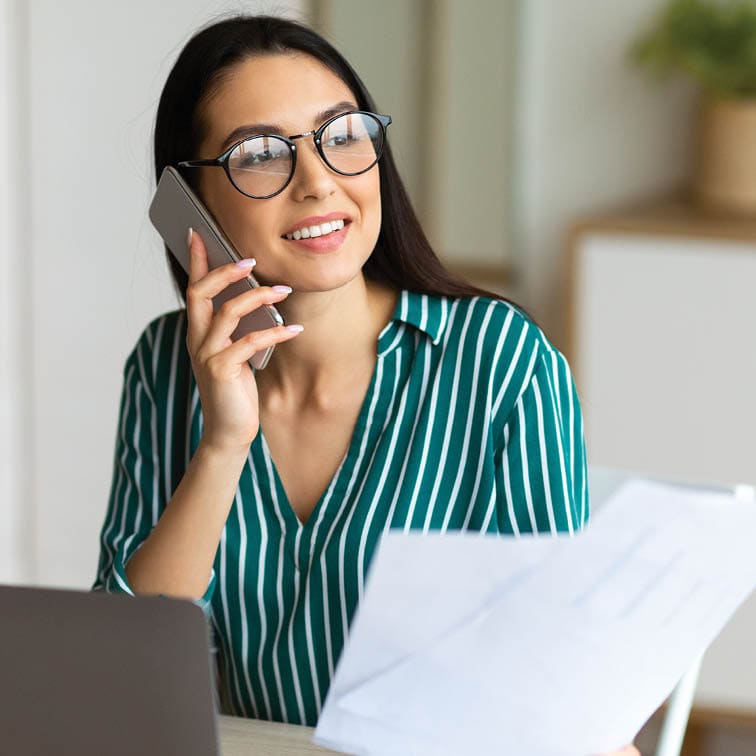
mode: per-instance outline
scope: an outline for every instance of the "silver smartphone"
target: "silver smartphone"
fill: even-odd
[[[207,250],[209,270],[242,259],[207,209],[174,167],[168,166],[163,171],[149,209],[149,217],[171,252],[188,274],[189,270],[189,253],[186,242],[188,228],[192,227],[201,237]],[[273,306],[264,305],[242,317],[230,339],[235,341],[251,332],[265,329],[284,324],[283,318]],[[215,313],[224,302],[260,285],[251,274],[246,277],[229,285],[212,300]],[[249,360],[249,364],[258,371],[267,365],[274,348],[272,346],[257,353]]]

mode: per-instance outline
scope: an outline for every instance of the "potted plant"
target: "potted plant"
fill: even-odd
[[[631,48],[631,58],[657,75],[663,76],[675,72],[687,75],[698,84],[701,94],[697,117],[694,192],[699,202],[707,207],[756,215],[756,2],[752,0],[669,0],[650,28],[635,41]]]

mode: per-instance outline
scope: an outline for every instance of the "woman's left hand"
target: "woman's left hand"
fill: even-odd
[[[628,746],[619,751],[615,751],[608,753],[600,755],[602,756],[641,756],[640,752],[636,747],[632,745],[628,745]]]

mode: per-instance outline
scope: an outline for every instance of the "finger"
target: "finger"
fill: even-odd
[[[205,277],[187,286],[186,297],[190,337],[195,350],[202,344],[212,321],[214,312],[213,299],[229,285],[250,275],[250,265],[241,266],[233,263],[210,271]]]
[[[255,258],[243,258],[238,262],[221,265],[211,270],[208,267],[206,246],[195,230],[193,236],[199,240],[195,243],[193,237],[191,250],[196,249],[201,257],[203,275],[194,280],[190,280],[190,287],[203,298],[213,298],[231,283],[248,276],[256,264]],[[193,261],[190,252],[190,263]]]
[[[285,299],[291,291],[290,287],[271,287],[265,286],[248,291],[229,300],[220,307],[209,327],[199,352],[209,356],[217,353],[226,347],[241,318],[266,304],[272,305]]]
[[[190,227],[187,233],[187,240],[189,255],[189,278],[185,296],[187,311],[187,346],[190,353],[194,353],[203,340],[211,321],[213,313],[212,301],[206,301],[201,297],[197,297],[195,289],[197,281],[201,280],[208,272],[208,265],[206,249],[200,235]]]
[[[190,227],[187,232],[187,242],[189,253],[189,284],[193,283],[204,277],[208,271],[208,266],[206,249],[200,235]]]
[[[255,260],[251,260],[242,266],[232,263],[208,272],[208,260],[206,247],[198,232],[189,233],[190,277],[186,292],[187,318],[187,345],[191,354],[195,353],[203,342],[212,321],[214,311],[212,298],[225,288],[228,284],[248,276]],[[215,280],[216,284],[207,286],[208,279]]]
[[[281,326],[251,333],[233,343],[233,344],[215,355],[210,360],[220,367],[220,375],[226,370],[232,375],[239,366],[248,360],[255,354],[279,343],[293,339],[302,332],[303,326],[296,324],[286,326]],[[219,375],[217,368],[214,374]]]

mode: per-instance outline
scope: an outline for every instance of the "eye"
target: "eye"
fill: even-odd
[[[329,137],[325,142],[325,146],[330,147],[337,147],[344,146],[357,140],[354,136],[347,134],[343,133]]]
[[[261,164],[276,159],[280,157],[280,153],[269,150],[266,150],[253,153],[247,153],[244,157],[244,162],[248,164]]]
[[[272,169],[290,160],[288,145],[273,137],[262,136],[250,138],[241,143],[232,154],[229,161],[230,167],[242,170],[255,170]]]

